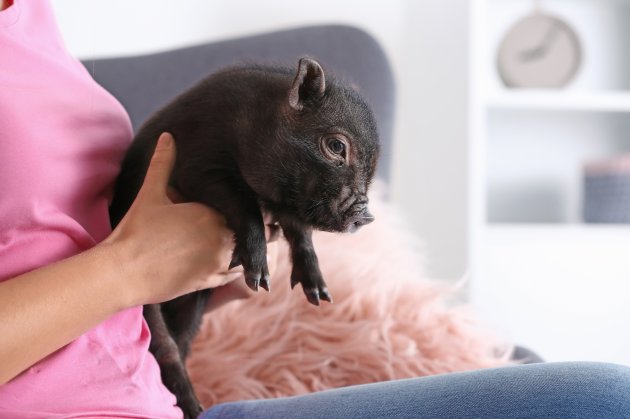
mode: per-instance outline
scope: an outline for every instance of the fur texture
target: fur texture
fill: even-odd
[[[281,248],[270,294],[258,294],[247,300],[231,303],[205,316],[187,363],[189,373],[199,399],[207,407],[220,402],[289,396],[343,386],[481,368],[508,365],[511,349],[482,327],[467,307],[448,302],[459,289],[425,278],[421,248],[394,213],[393,208],[377,196],[383,185],[375,185],[377,191],[371,194],[371,206],[377,221],[352,235],[314,232],[314,243],[320,258],[320,266],[335,297],[335,303],[316,307],[305,303],[299,293],[291,293],[288,284],[291,266],[286,246]]]

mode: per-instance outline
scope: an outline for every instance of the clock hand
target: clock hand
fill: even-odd
[[[549,48],[559,33],[559,24],[555,21],[553,21],[546,34],[542,42],[539,46],[522,51],[519,55],[522,61],[525,62],[533,61],[539,59],[544,56],[547,52]]]

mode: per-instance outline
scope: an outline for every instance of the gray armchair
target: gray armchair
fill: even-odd
[[[373,37],[359,29],[346,26],[317,26],[282,31],[242,38],[211,43],[154,54],[132,57],[90,60],[84,63],[96,81],[113,94],[123,105],[129,114],[133,125],[136,130],[148,116],[178,94],[211,72],[233,64],[248,62],[282,64],[292,67],[297,65],[299,57],[307,55],[319,60],[326,70],[358,87],[374,110],[382,143],[382,152],[377,176],[387,181],[389,177],[395,95],[394,80],[391,68],[383,50]]]

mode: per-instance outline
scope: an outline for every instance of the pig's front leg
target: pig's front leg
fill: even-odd
[[[269,291],[270,287],[270,279],[266,256],[266,244],[264,224],[260,208],[254,193],[245,186],[236,182],[223,180],[223,181],[204,185],[202,190],[191,196],[192,200],[203,203],[218,210],[226,219],[228,227],[234,231],[236,241],[232,263],[229,268],[242,264],[244,270],[246,283],[253,290],[258,291],[259,286]]]
[[[291,249],[293,266],[291,276],[291,287],[293,288],[297,283],[301,283],[305,294],[309,302],[314,305],[319,305],[320,299],[326,301],[333,302],[321,273],[317,257],[312,242],[312,230],[287,220],[283,222],[281,219],[280,223],[285,236],[289,243]]]

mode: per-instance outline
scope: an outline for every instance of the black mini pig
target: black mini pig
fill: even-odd
[[[235,249],[231,267],[242,263],[248,287],[270,289],[262,211],[269,212],[280,225],[291,247],[293,267],[290,286],[300,283],[309,302],[318,306],[320,299],[332,301],[321,274],[311,238],[312,229],[339,232],[350,232],[374,220],[367,208],[367,189],[374,174],[379,148],[375,120],[369,106],[353,89],[325,75],[321,66],[313,59],[301,58],[296,71],[286,68],[255,66],[234,67],[211,75],[155,114],[140,130],[124,158],[110,210],[112,224],[116,226],[129,208],[141,186],[159,135],[166,131],[173,134],[177,145],[177,160],[169,183],[187,201],[195,201],[213,207],[225,216],[228,225],[235,233]],[[152,332],[151,350],[160,364],[163,382],[175,395],[186,417],[196,417],[201,407],[194,394],[183,363],[198,327],[210,290],[204,290],[158,305],[145,306],[144,313]]]

